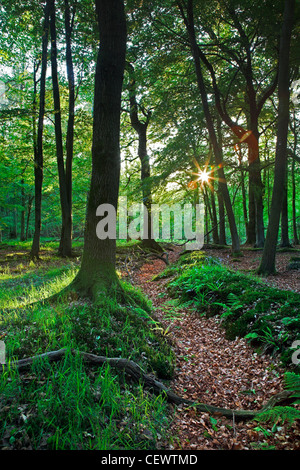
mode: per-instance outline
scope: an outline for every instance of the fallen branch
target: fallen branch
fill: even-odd
[[[122,358],[111,358],[104,356],[98,356],[93,354],[75,350],[71,350],[73,354],[78,354],[82,357],[84,361],[97,366],[102,366],[106,363],[115,368],[128,374],[135,382],[140,383],[151,389],[156,393],[160,393],[164,394],[169,402],[178,405],[185,405],[194,407],[202,412],[207,412],[213,415],[220,415],[238,420],[253,419],[257,415],[274,407],[292,397],[294,391],[283,391],[271,397],[267,403],[259,410],[235,410],[217,407],[212,405],[196,402],[179,396],[170,390],[167,389],[165,385],[149,375],[144,373],[141,367],[133,361]],[[63,358],[69,350],[61,348],[60,350],[47,352],[36,356],[10,362],[9,365],[2,365],[2,371],[12,368],[17,368],[20,372],[32,365],[34,361],[46,359],[50,362],[57,361]]]

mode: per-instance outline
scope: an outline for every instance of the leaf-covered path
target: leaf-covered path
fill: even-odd
[[[134,272],[133,279],[151,299],[156,311],[156,316],[164,328],[164,332],[172,342],[176,356],[176,373],[169,387],[180,396],[220,407],[235,409],[259,409],[273,395],[283,389],[283,371],[276,360],[267,355],[259,356],[244,339],[238,338],[233,341],[227,340],[217,318],[209,318],[201,317],[193,310],[178,305],[168,296],[165,279],[153,281],[153,277],[165,268],[164,262],[158,259],[141,266],[139,270]],[[299,449],[300,423],[293,424],[291,428],[280,424],[276,426],[260,425],[254,421],[238,422],[219,416],[213,417],[206,413],[202,413],[192,408],[181,406],[174,409],[171,431],[172,441],[162,444],[167,449],[201,450],[234,449]],[[171,264],[179,254],[179,249],[168,256]]]

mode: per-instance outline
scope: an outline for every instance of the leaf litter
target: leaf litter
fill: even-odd
[[[172,342],[176,357],[176,369],[174,377],[169,386],[174,392],[186,398],[224,408],[239,409],[260,409],[271,396],[283,390],[284,369],[280,367],[279,360],[266,354],[258,355],[243,337],[227,341],[218,317],[208,318],[201,316],[190,307],[175,306],[166,289],[167,279],[151,280],[167,266],[161,260],[156,259],[139,267],[133,274],[133,280],[153,302],[156,317],[168,332],[168,338]],[[183,406],[171,407],[173,413],[169,436],[174,436],[167,442],[159,443],[163,449],[178,450],[300,450],[300,424],[298,419],[290,425],[278,422],[273,425],[261,424],[255,421],[237,421],[220,416],[212,416],[208,413],[199,412],[194,407]],[[278,275],[267,281],[279,287],[299,291],[299,272],[288,271],[285,267],[290,254],[281,252],[278,261],[281,270]],[[239,263],[235,263],[225,250],[220,257],[220,250],[208,250],[210,256],[217,256],[223,264],[240,270],[253,271],[258,264],[258,254],[250,251],[246,252]],[[180,251],[178,247],[169,255],[170,264],[177,259]]]

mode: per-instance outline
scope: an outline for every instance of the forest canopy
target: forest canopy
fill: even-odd
[[[239,251],[240,243],[263,248],[270,215],[275,167],[279,101],[280,38],[284,14],[284,1],[246,2],[229,0],[225,1],[163,2],[126,1],[127,47],[122,93],[120,134],[121,162],[119,194],[127,197],[131,203],[193,203],[199,197],[205,206],[205,242],[233,245],[233,251]],[[32,256],[38,256],[38,237],[60,239],[60,254],[71,256],[73,238],[83,237],[87,198],[92,168],[91,152],[93,128],[94,86],[98,46],[99,26],[94,3],[89,1],[23,2],[7,2],[1,2],[1,93],[0,116],[2,129],[0,147],[1,183],[1,239],[33,239]],[[299,90],[298,5],[290,29],[288,76],[289,104],[286,155],[286,176],[282,194],[281,220],[277,240],[281,246],[290,246],[299,242],[299,143],[297,137],[299,118]],[[207,180],[200,179],[203,172]]]
[[[300,162],[298,133],[300,116],[299,4],[294,0],[82,0],[0,1],[0,184],[0,449],[99,449],[103,450],[198,449],[299,449],[300,292],[299,288]]]

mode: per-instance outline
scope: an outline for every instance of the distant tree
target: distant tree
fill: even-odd
[[[43,135],[44,125],[45,103],[46,83],[47,61],[49,29],[50,13],[50,0],[47,0],[44,15],[44,21],[42,43],[41,70],[40,85],[39,112],[38,120],[37,139],[34,158],[35,192],[35,230],[30,255],[31,259],[39,258],[40,244],[41,222],[42,195],[43,173]]]
[[[270,4],[262,5],[255,0],[251,0],[252,8],[241,8],[240,2],[233,0],[208,4],[208,11],[201,12],[200,25],[210,39],[202,39],[202,45],[198,46],[200,59],[210,73],[212,80],[212,86],[218,111],[222,119],[234,134],[237,140],[248,146],[249,184],[249,219],[247,223],[247,242],[261,248],[264,244],[263,185],[261,175],[261,166],[259,142],[259,119],[266,101],[275,91],[277,84],[277,67],[275,50],[277,32],[275,27],[271,32],[268,24],[261,21],[262,14],[269,12],[275,25],[277,19],[276,15],[277,9],[270,11]],[[243,125],[239,124],[237,118],[231,118],[228,103],[237,103],[245,115],[246,121]],[[274,65],[269,63],[261,60],[263,54],[274,57]],[[220,64],[223,60],[223,67],[230,63],[227,74],[220,72]],[[211,18],[213,5],[218,9],[218,13],[215,17]],[[238,109],[233,107],[231,112],[239,115]],[[250,12],[252,21],[248,21]]]
[[[283,21],[280,41],[279,62],[278,91],[279,106],[278,111],[277,137],[275,163],[274,183],[273,188],[270,215],[265,244],[261,261],[258,271],[261,274],[273,274],[276,270],[275,262],[280,216],[282,208],[286,178],[287,158],[287,142],[289,118],[290,74],[289,57],[295,5],[295,0],[285,0],[285,4]]]
[[[55,0],[50,0],[51,9],[50,14],[51,53],[52,89],[53,87],[54,116],[55,130],[56,152],[58,170],[59,182],[60,201],[61,205],[62,221],[61,239],[58,253],[62,256],[71,256],[72,252],[72,226],[71,191],[71,177],[70,173],[71,169],[72,141],[72,136],[70,126],[74,125],[69,119],[68,140],[68,184],[67,181],[67,176],[65,167],[62,128],[61,106],[60,99],[60,93],[58,75],[57,43],[56,22],[56,15]],[[67,15],[67,52],[68,68],[71,68],[69,53],[70,55],[70,28],[69,19]],[[74,114],[74,102],[71,103],[71,114]],[[71,79],[70,76],[72,69],[68,73],[69,83]],[[74,100],[74,92],[72,88],[72,96]],[[66,13],[68,10],[68,3],[66,6]]]
[[[129,83],[128,87],[129,93],[129,103],[130,107],[129,111],[131,123],[132,126],[138,135],[138,155],[141,166],[141,180],[143,204],[147,210],[146,216],[147,216],[146,224],[147,230],[147,236],[143,239],[143,243],[145,246],[158,251],[162,251],[162,249],[158,243],[153,239],[152,232],[152,225],[151,208],[152,202],[151,179],[151,174],[150,159],[147,147],[147,130],[151,119],[152,113],[151,109],[146,110],[142,107],[138,105],[137,98],[135,72],[134,67],[130,62],[126,62],[126,69],[129,75]],[[139,118],[139,110],[143,117]]]
[[[240,252],[240,243],[236,225],[235,218],[229,193],[223,166],[223,160],[222,149],[219,144],[210,108],[208,102],[207,91],[206,89],[202,71],[199,50],[196,37],[194,21],[194,11],[193,0],[188,0],[186,9],[186,13],[185,11],[183,3],[179,1],[177,2],[187,29],[189,35],[190,45],[193,56],[195,67],[198,87],[200,93],[208,131],[214,154],[215,162],[217,169],[219,181],[219,187],[222,194],[226,210],[230,228],[232,243],[232,251],[236,253]]]
[[[74,138],[75,104],[75,86],[74,69],[72,53],[72,33],[76,10],[76,1],[71,14],[70,4],[68,0],[64,0],[64,7],[65,38],[66,44],[66,66],[69,94],[69,103],[67,129],[66,140],[66,155],[64,169],[65,176],[64,178],[66,203],[63,206],[64,212],[62,219],[62,225],[59,249],[59,254],[64,257],[65,256],[72,256],[72,231],[73,227],[72,204],[72,172],[73,160]]]

